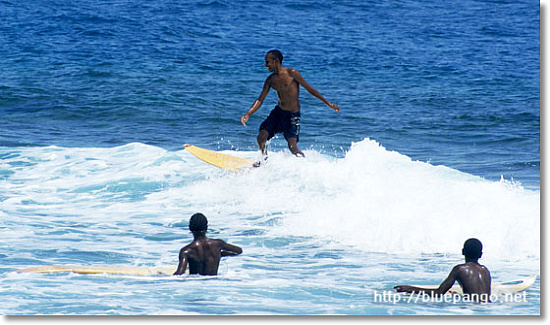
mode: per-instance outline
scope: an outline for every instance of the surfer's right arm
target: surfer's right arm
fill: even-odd
[[[246,127],[246,123],[251,115],[257,111],[261,106],[268,93],[270,88],[270,84],[269,82],[270,78],[268,78],[264,83],[262,91],[260,95],[254,102],[246,114],[241,117],[241,123]]]
[[[419,287],[414,286],[404,285],[395,286],[394,288],[397,292],[401,292],[421,294],[427,294],[442,295],[446,293],[450,289],[457,279],[460,265],[456,265],[452,270],[447,278],[442,282],[438,288],[434,289],[425,288]]]

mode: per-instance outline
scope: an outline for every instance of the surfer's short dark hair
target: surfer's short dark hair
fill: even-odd
[[[192,232],[205,232],[207,231],[208,223],[207,218],[201,213],[196,213],[190,218],[189,225],[189,230]]]
[[[474,258],[479,259],[482,255],[482,244],[478,239],[474,238],[469,238],[471,239],[466,240],[464,244],[464,247],[462,251],[463,255],[470,258]]]
[[[283,61],[283,56],[281,52],[278,50],[274,49],[269,51],[268,50],[267,54],[271,54],[272,55],[277,59],[278,59],[281,64]]]

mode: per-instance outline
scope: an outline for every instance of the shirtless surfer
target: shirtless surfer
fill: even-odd
[[[265,57],[265,65],[270,72],[274,72],[265,80],[261,94],[253,104],[245,115],[241,117],[241,123],[245,126],[250,116],[260,108],[271,87],[276,90],[278,97],[278,104],[260,126],[260,130],[257,139],[258,145],[262,153],[264,162],[267,156],[266,142],[278,133],[283,133],[288,143],[288,147],[293,154],[297,156],[304,156],[303,152],[298,148],[297,143],[299,141],[300,119],[299,86],[303,87],[311,94],[322,101],[328,106],[338,112],[340,111],[339,106],[326,100],[315,88],[308,84],[298,71],[294,69],[282,66],[283,56],[281,52],[277,50],[270,50]]]
[[[418,293],[422,293],[430,295],[440,295],[444,294],[451,288],[455,281],[458,281],[464,293],[470,295],[471,301],[484,302],[489,302],[489,298],[491,294],[491,278],[489,270],[484,266],[479,264],[478,260],[482,255],[482,244],[478,239],[470,238],[464,244],[462,253],[465,257],[465,263],[457,265],[453,268],[448,277],[441,284],[437,289],[429,289],[405,285],[394,286],[397,292]]]
[[[222,240],[207,238],[206,235],[208,224],[207,218],[201,213],[196,213],[191,218],[189,224],[189,229],[192,233],[194,237],[194,241],[181,249],[179,255],[179,264],[174,275],[180,275],[184,273],[189,264],[189,274],[212,275],[217,275],[219,264],[221,257],[228,256],[235,256],[242,253],[242,249],[237,246],[229,244]]]

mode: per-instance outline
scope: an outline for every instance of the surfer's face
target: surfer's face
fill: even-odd
[[[268,53],[265,57],[265,66],[267,67],[268,71],[272,72],[275,71],[276,63],[277,62],[278,62],[274,57],[273,55]]]

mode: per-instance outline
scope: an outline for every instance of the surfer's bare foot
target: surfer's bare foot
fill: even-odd
[[[259,167],[260,167],[266,164],[267,162],[268,156],[263,156],[260,160],[254,163],[253,164],[252,166],[256,168]]]

